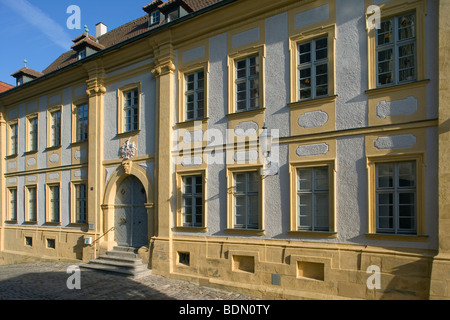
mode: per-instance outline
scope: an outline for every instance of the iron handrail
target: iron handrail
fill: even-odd
[[[101,239],[107,234],[112,231],[115,230],[115,227],[113,227],[111,228],[98,238],[95,240],[94,240],[90,246],[92,247],[95,243]]]

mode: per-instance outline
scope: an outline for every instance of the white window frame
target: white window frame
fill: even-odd
[[[13,156],[18,154],[18,123],[16,122],[10,124],[9,133],[10,131],[10,140],[9,138],[10,143],[9,154]]]
[[[259,224],[260,216],[260,188],[261,179],[257,171],[233,172],[233,201],[234,205],[233,210],[233,218],[234,222],[233,224],[234,228],[239,229],[247,229],[251,230],[260,228]],[[244,218],[245,222],[242,224],[237,224],[237,207],[238,209],[237,200],[239,198],[245,198],[245,207]],[[237,175],[245,175],[245,191],[237,191]],[[258,178],[256,189],[258,191],[250,191],[250,175],[255,174]],[[251,197],[255,197],[257,206],[255,212],[250,212],[250,205],[249,207]],[[251,218],[257,222],[255,223],[250,223]]]
[[[61,118],[62,114],[61,109],[57,109],[59,110],[52,111],[50,114],[51,119],[50,134],[50,139],[51,147],[56,147],[61,146]]]
[[[36,116],[34,117],[30,117],[28,120],[28,152],[33,152],[37,151],[38,147],[38,117]]]
[[[182,227],[203,227],[204,223],[204,180],[202,175],[187,175],[182,177],[182,186],[183,190],[182,195]],[[189,199],[191,202],[191,213],[187,215],[186,210],[188,206],[185,202]],[[191,192],[186,192],[187,188],[186,180],[191,178]],[[200,193],[197,192],[197,186],[198,178],[201,182],[201,189],[202,189]],[[201,219],[199,222],[198,219],[197,208],[201,208]],[[188,216],[192,217],[190,222],[186,221]]]
[[[417,162],[413,160],[409,161],[399,161],[376,163],[375,166],[375,184],[376,226],[376,233],[387,234],[399,234],[416,235],[418,226],[418,196],[419,196],[417,183],[418,179],[417,174]],[[413,228],[409,229],[401,229],[399,221],[400,217],[400,194],[404,193],[414,194],[414,209]],[[392,194],[393,198],[392,209],[392,228],[382,228],[379,226],[380,212],[379,196],[382,194]],[[399,164],[414,163],[414,187],[401,187],[400,183]],[[379,182],[379,165],[394,165],[393,186],[391,187],[380,187]]]
[[[140,94],[138,88],[134,88],[134,89],[123,92],[123,107],[122,105],[123,111],[123,133],[127,133],[132,132],[139,130],[139,112]],[[126,104],[128,100],[130,100],[130,106]],[[126,95],[131,94],[130,99]],[[134,101],[135,100],[138,102],[134,103]],[[128,116],[128,110],[130,113]]]
[[[297,168],[297,225],[298,231],[325,232],[329,232],[330,218],[330,196],[332,196],[330,193],[330,171],[328,166],[318,166],[316,167],[307,167]],[[301,208],[303,207],[301,200],[301,195],[310,195],[311,199],[310,220],[311,222],[309,226],[302,226],[301,223],[302,217],[303,217]],[[326,179],[327,183],[327,189],[319,189],[317,185],[317,171],[320,169],[325,169],[327,173]],[[303,170],[311,170],[311,179],[310,183],[311,187],[310,189],[301,189],[301,182],[302,178],[300,172]],[[327,197],[326,201],[328,209],[326,213],[318,212],[317,199],[319,195],[326,195]],[[318,215],[326,217],[327,222],[325,227],[317,226]]]
[[[59,184],[55,184],[53,185],[48,185],[48,189],[49,201],[48,203],[49,207],[49,211],[48,222],[53,223],[59,223],[60,221],[60,186]]]
[[[37,223],[38,217],[38,213],[37,200],[38,190],[36,185],[32,185],[34,186],[28,186],[26,187],[27,197],[26,196],[27,204],[27,222],[36,223]]]
[[[77,224],[86,224],[87,222],[87,190],[87,184],[85,183],[76,183],[78,184],[74,184],[75,206],[74,205],[75,210],[75,214],[74,221]],[[83,186],[84,188],[84,198],[81,194],[81,190],[80,190]],[[81,218],[84,216],[84,219]]]
[[[260,108],[261,83],[260,77],[261,70],[261,58],[259,54],[254,54],[241,58],[235,60],[235,106],[236,112],[242,112],[251,110],[255,110]],[[256,89],[258,95],[254,98],[255,106],[251,107],[251,90],[252,92],[251,84],[252,80],[257,82],[257,87],[252,89]],[[245,61],[245,72],[247,74],[243,77],[239,77],[239,71],[244,68],[238,69],[238,63]],[[250,60],[256,57],[256,62],[255,66],[257,70],[256,74],[251,75],[251,67]],[[241,101],[245,101],[245,108],[239,108],[239,102],[243,102]],[[239,99],[239,93],[245,93],[245,99]],[[239,85],[243,85],[241,84],[245,84],[245,90],[239,90]]]
[[[300,42],[297,47],[298,53],[298,91],[299,101],[309,100],[328,96],[330,91],[329,78],[330,71],[329,68],[329,43],[328,34],[305,42]],[[301,52],[301,47],[308,44],[310,45],[310,61],[305,63],[301,63],[301,56],[303,55]],[[317,88],[325,86],[325,85],[317,85],[317,77],[319,76],[326,77],[326,87],[327,89],[325,94],[321,95],[317,95]],[[302,80],[306,79],[310,82],[310,91],[311,89],[310,97],[302,98]],[[324,50],[326,53],[326,58],[317,59],[317,51],[318,51],[316,47],[318,42],[324,40],[325,38],[326,48],[321,48],[318,50]],[[319,75],[317,73],[317,68],[322,65],[326,65],[326,72]],[[311,69],[309,77],[301,77],[301,71]]]
[[[200,120],[205,118],[206,113],[205,77],[206,75],[204,69],[191,72],[186,74],[185,77],[185,120],[188,121]],[[203,107],[199,109],[199,104],[201,102],[203,103]],[[193,110],[189,110],[189,104],[193,104],[192,105]],[[189,77],[194,76],[193,81],[189,81]],[[193,117],[189,117],[189,112],[193,112]],[[200,81],[200,74],[203,74],[203,77]],[[203,99],[198,98],[201,95],[203,95]],[[203,110],[202,114],[200,114],[199,110]],[[192,101],[189,100],[189,97],[192,97]],[[193,87],[189,88],[192,83]],[[202,84],[200,87],[200,83]]]
[[[88,103],[84,103],[86,104],[81,104],[76,107],[76,142],[83,142],[88,140],[89,122],[89,107]]]
[[[15,221],[15,223],[18,219],[18,201],[17,194],[18,196],[17,189],[18,188],[10,188],[8,189],[9,193],[8,198],[9,211],[9,215],[8,220],[11,221]],[[14,197],[13,195],[14,193]]]
[[[381,24],[390,21],[392,25],[392,32],[393,42],[386,44],[379,44],[379,30],[377,30],[375,38],[376,52],[376,81],[377,87],[383,87],[407,83],[417,80],[418,74],[418,67],[417,63],[418,61],[417,54],[418,50],[417,45],[417,14],[414,10],[410,12],[403,13],[381,21]],[[414,46],[414,51],[413,56],[414,60],[413,64],[414,74],[413,78],[400,81],[400,69],[399,65],[400,63],[399,48],[411,44]],[[388,50],[392,49],[392,81],[389,83],[381,84],[379,80],[380,74],[379,63],[379,52]],[[412,29],[414,33],[413,37],[403,40],[399,40],[399,30],[400,32],[399,19],[402,17],[411,15],[412,13],[414,16],[415,23]]]

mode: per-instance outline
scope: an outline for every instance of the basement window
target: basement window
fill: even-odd
[[[47,239],[47,248],[50,249],[55,249],[56,245],[55,243],[55,239]]]
[[[190,253],[184,252],[178,252],[178,260],[179,264],[181,264],[186,266],[190,266]]]
[[[31,247],[32,247],[32,241],[33,243],[32,239],[33,241],[32,237],[25,237],[25,245]]]

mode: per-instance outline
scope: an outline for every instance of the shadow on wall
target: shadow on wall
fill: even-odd
[[[75,273],[65,273],[64,266],[55,272],[33,273],[29,273],[4,280],[0,280],[0,300],[173,300],[173,299],[147,286],[141,285],[140,283],[126,277],[107,274],[89,270],[81,270],[80,275],[80,290],[75,289],[71,290],[67,288],[67,281]],[[70,284],[76,283],[71,278],[69,281]]]
[[[389,274],[381,273],[381,283],[382,287],[380,290],[376,290],[375,298],[383,300],[429,300],[432,263],[432,259],[418,259],[417,261],[391,267],[384,263],[382,269],[386,269],[385,272],[389,272]]]

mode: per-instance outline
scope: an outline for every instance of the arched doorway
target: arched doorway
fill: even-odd
[[[146,205],[147,199],[146,191],[140,180],[134,176],[130,175],[122,181],[117,189],[114,206],[114,217],[115,237],[114,241],[120,246],[136,247],[136,248],[148,245],[148,217]]]

